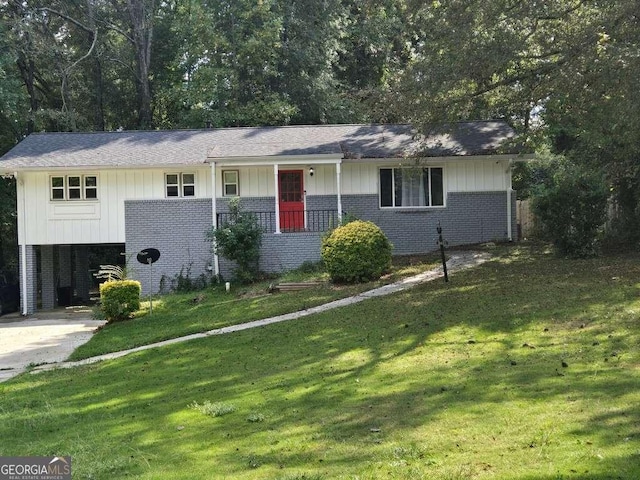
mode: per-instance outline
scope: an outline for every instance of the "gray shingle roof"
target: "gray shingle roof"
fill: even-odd
[[[513,130],[503,121],[485,121],[455,124],[444,130],[435,131],[425,139],[418,136],[413,128],[407,125],[336,125],[236,128],[196,130],[142,131],[80,133],[37,133],[28,136],[0,159],[0,170],[7,172],[24,168],[89,167],[135,167],[202,164],[208,159],[230,159],[242,157],[269,157],[273,156],[333,154],[347,158],[398,158],[421,151],[424,156],[449,156],[482,155],[497,153],[500,145],[514,136]]]

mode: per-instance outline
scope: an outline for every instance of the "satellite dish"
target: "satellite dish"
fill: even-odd
[[[137,254],[137,259],[139,263],[146,264],[152,264],[156,262],[160,257],[160,253],[158,249],[152,248],[144,249]]]

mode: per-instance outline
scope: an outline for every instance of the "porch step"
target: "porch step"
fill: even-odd
[[[322,286],[325,282],[302,282],[298,283],[292,282],[294,283],[282,283],[275,285],[274,290],[282,292],[289,291],[296,291],[314,287]]]

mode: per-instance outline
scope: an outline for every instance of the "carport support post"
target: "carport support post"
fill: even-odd
[[[37,303],[37,271],[35,246],[22,244],[19,249],[20,273],[20,282],[21,304],[22,315],[28,315],[35,312]]]
[[[54,245],[40,245],[40,252],[41,278],[41,300],[43,309],[54,309],[56,302],[55,266],[54,263]]]
[[[58,248],[58,265],[59,279],[60,283],[59,287],[70,287],[72,282],[72,266],[71,245],[60,245]]]
[[[89,297],[90,283],[91,281],[89,273],[88,256],[88,247],[85,245],[74,245],[75,261],[75,284],[77,295],[85,302],[89,302]]]

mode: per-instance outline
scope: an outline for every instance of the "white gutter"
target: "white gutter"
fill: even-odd
[[[212,225],[215,230],[217,227],[217,213],[216,190],[216,175],[215,171],[216,167],[216,162],[210,162],[211,170],[211,178],[212,200]],[[214,274],[218,280],[220,271],[219,264],[219,257],[217,253],[215,238],[212,240],[213,258],[213,262]]]
[[[197,163],[192,162],[188,163],[172,163],[154,164],[134,165],[130,164],[110,165],[70,165],[66,166],[56,165],[19,166],[14,168],[19,172],[37,172],[48,171],[52,172],[61,171],[68,171],[73,172],[78,171],[87,172],[118,170],[129,170],[178,169],[183,170],[186,168],[196,168],[205,166],[206,162],[199,162]]]
[[[342,160],[343,154],[311,154],[307,155],[285,155],[242,157],[210,157],[205,160],[205,164],[215,161],[220,167],[243,166],[264,166],[276,164],[281,165],[297,165],[301,164],[305,165],[309,164],[324,165],[334,164]]]

